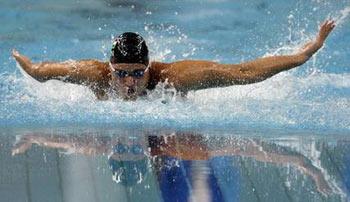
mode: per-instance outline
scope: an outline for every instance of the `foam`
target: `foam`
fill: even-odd
[[[55,81],[41,83],[30,78],[23,78],[11,74],[1,75],[2,85],[1,91],[7,94],[3,105],[1,118],[5,121],[18,121],[31,122],[40,121],[57,123],[62,121],[67,122],[92,123],[149,123],[174,126],[197,127],[203,125],[214,126],[226,126],[230,124],[261,123],[276,125],[286,125],[300,127],[326,127],[350,129],[350,123],[346,114],[350,114],[350,100],[344,93],[344,97],[328,95],[329,91],[337,89],[348,93],[350,87],[349,74],[331,74],[323,73],[313,74],[306,77],[298,77],[290,73],[283,73],[260,83],[249,85],[210,89],[189,93],[186,100],[172,93],[168,93],[169,89],[165,90],[161,85],[145,99],[140,99],[135,102],[126,102],[121,100],[97,101],[93,94],[86,87]],[[305,96],[304,92],[317,91],[326,87],[328,91],[320,91],[318,95]],[[10,108],[22,108],[26,111],[14,111]]]

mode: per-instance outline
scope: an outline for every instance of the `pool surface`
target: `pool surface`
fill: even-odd
[[[1,142],[0,157],[2,162],[0,168],[0,193],[3,201],[344,201],[348,199],[350,188],[350,140],[348,136],[333,135],[332,138],[301,134],[296,134],[287,136],[270,132],[264,134],[237,132],[203,133],[184,131],[160,130],[129,130],[113,129],[95,130],[58,128],[50,129],[31,130],[25,129],[18,130],[8,129],[1,134]]]

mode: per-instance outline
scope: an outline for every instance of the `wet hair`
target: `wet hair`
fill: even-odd
[[[132,32],[126,32],[116,37],[114,41],[111,52],[110,62],[113,63],[139,63],[143,64],[148,65],[149,61],[148,49],[145,41],[140,35]]]

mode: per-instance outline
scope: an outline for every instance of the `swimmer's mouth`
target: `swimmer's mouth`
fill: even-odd
[[[134,92],[136,92],[134,88],[128,88],[127,93],[128,95],[132,95],[136,93]]]
[[[132,99],[130,100],[135,100],[137,97],[135,88],[130,88],[126,89],[126,92],[125,97],[127,100]]]

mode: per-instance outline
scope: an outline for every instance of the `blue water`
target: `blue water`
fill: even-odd
[[[26,0],[1,0],[0,5],[0,96],[0,126],[26,127],[103,125],[132,127],[147,126],[200,129],[205,128],[230,129],[234,128],[261,129],[274,129],[345,133],[350,132],[350,45],[350,33],[349,0],[329,1],[276,1],[258,0],[250,2],[242,1],[211,0],[203,1],[131,1],[97,0],[80,1]],[[191,92],[186,99],[164,95],[164,90],[160,87],[147,98],[131,102],[125,102],[121,100],[97,101],[92,93],[85,87],[54,81],[40,83],[22,74],[9,52],[15,48],[36,62],[47,60],[62,61],[72,59],[96,58],[102,60],[108,60],[112,37],[126,31],[137,31],[147,40],[152,60],[169,62],[185,59],[201,59],[212,60],[224,63],[237,63],[272,54],[284,54],[291,53],[315,35],[319,23],[328,17],[332,17],[338,20],[338,25],[327,41],[325,47],[307,63],[296,69],[281,73],[263,82],[245,86],[236,86]]]
[[[96,129],[92,130],[85,129],[80,131],[66,129],[34,130],[0,130],[0,189],[1,201],[83,201],[87,202],[110,201],[211,201],[240,201],[244,202],[265,201],[349,201],[350,164],[349,159],[350,139],[348,135],[318,136],[302,134],[298,135],[280,136],[267,131],[262,137],[248,133],[241,135],[230,133],[216,135],[212,133],[193,133],[189,131],[157,131]]]

